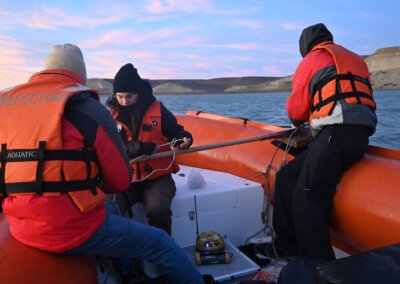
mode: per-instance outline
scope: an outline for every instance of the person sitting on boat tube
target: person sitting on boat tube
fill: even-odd
[[[192,135],[179,124],[173,114],[160,102],[154,97],[150,83],[142,79],[132,64],[128,63],[120,68],[113,81],[113,93],[109,98],[106,103],[117,123],[122,138],[125,144],[129,158],[132,159],[131,164],[133,171],[133,182],[129,189],[113,196],[114,201],[123,213],[127,212],[135,202],[142,201],[145,205],[149,225],[161,228],[171,235],[172,216],[171,203],[176,191],[176,186],[170,173],[176,173],[180,167],[169,158],[156,159],[135,163],[134,158],[144,155],[150,155],[158,151],[169,150],[171,141],[173,147],[184,149],[190,147],[193,141]]]
[[[173,283],[204,283],[202,276],[180,248],[163,230],[133,222],[122,216],[114,204],[104,204],[105,193],[120,192],[129,187],[132,173],[127,154],[115,122],[109,111],[100,103],[97,91],[86,87],[86,71],[82,53],[78,47],[70,44],[54,45],[45,60],[45,66],[43,71],[33,74],[27,83],[0,92],[1,107],[0,119],[1,168],[0,173],[0,193],[7,196],[3,202],[4,213],[10,225],[10,232],[13,237],[22,243],[41,250],[53,253],[102,255],[117,258],[139,258],[147,260],[157,265]]]
[[[356,54],[333,42],[333,36],[323,23],[307,27],[303,30],[299,40],[300,52],[303,57],[293,77],[293,88],[286,105],[287,114],[293,126],[297,127],[307,122],[311,125],[312,134],[316,138],[311,146],[278,171],[276,176],[273,218],[273,225],[277,238],[275,243],[283,252],[291,247],[291,252],[303,256],[309,256],[322,260],[335,260],[335,255],[330,242],[328,212],[343,172],[352,164],[363,156],[367,149],[369,138],[375,131],[377,123],[376,107],[370,82],[369,70],[364,60]]]

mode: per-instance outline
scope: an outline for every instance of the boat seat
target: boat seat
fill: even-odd
[[[72,283],[93,284],[97,284],[97,263],[96,256],[90,255],[86,256],[78,255],[68,255],[47,253],[25,245],[14,239],[10,233],[9,224],[6,219],[4,213],[0,213],[0,271],[1,283],[28,283],[32,284],[55,283],[68,284]]]

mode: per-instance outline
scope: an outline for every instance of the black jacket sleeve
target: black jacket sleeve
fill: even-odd
[[[176,139],[181,139],[185,137],[190,138],[192,139],[192,143],[193,143],[193,138],[190,132],[186,131],[182,125],[178,124],[176,117],[161,103],[161,116],[162,130],[162,134],[170,141],[171,141],[175,138]]]
[[[129,187],[132,175],[132,171],[120,134],[118,133],[117,126],[114,119],[106,108],[99,102],[91,97],[89,93],[82,93],[71,98],[67,103],[64,113],[64,118],[68,120],[81,134],[85,145],[92,148],[96,151],[99,166],[104,184],[104,192],[118,192],[126,189]]]

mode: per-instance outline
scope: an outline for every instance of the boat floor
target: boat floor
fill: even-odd
[[[173,175],[177,190],[171,207],[173,212],[172,223],[172,237],[183,249],[191,261],[195,264],[195,252],[194,245],[198,232],[215,231],[225,237],[226,248],[232,255],[230,263],[204,265],[196,266],[202,274],[211,274],[220,283],[237,283],[241,280],[252,279],[262,268],[237,248],[248,243],[249,239],[267,237],[268,230],[265,230],[266,226],[262,221],[261,214],[264,210],[263,206],[264,198],[264,190],[261,184],[226,173],[180,165],[179,173]],[[133,220],[143,223],[147,222],[144,205],[140,203],[132,206]],[[271,271],[277,266],[282,267],[285,263],[278,260],[272,260],[275,265],[270,264],[262,269]],[[155,270],[147,264],[150,276]]]
[[[178,174],[173,175],[177,190],[171,206],[173,211],[172,222],[172,237],[195,265],[195,242],[198,232],[213,231],[220,233],[225,239],[226,248],[232,255],[230,263],[225,263],[196,266],[202,274],[211,274],[220,283],[238,283],[243,280],[259,279],[277,282],[280,270],[287,264],[287,259],[271,254],[262,252],[271,240],[272,232],[267,225],[272,223],[272,206],[267,210],[268,222],[264,225],[260,214],[266,210],[263,204],[265,199],[264,190],[261,184],[226,173],[180,165],[181,169]],[[254,254],[265,260],[266,265],[258,265],[238,248],[262,239],[267,236],[267,242],[257,244]],[[143,203],[137,203],[131,209],[134,221],[147,224],[147,219]],[[145,262],[144,269],[147,274],[153,278],[159,276],[158,269],[151,264]],[[338,259],[347,255],[335,249]],[[119,283],[110,281],[110,277],[106,283]],[[99,277],[99,283],[104,283],[100,281],[105,277]]]

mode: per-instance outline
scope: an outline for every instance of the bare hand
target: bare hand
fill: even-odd
[[[187,137],[185,137],[184,136],[183,141],[179,146],[180,149],[185,149],[189,147],[191,145],[192,139]]]

